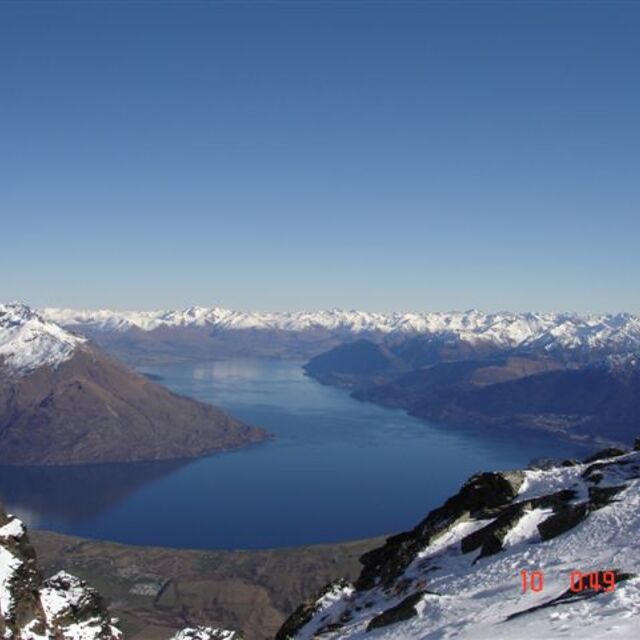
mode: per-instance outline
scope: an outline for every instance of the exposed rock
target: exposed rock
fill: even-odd
[[[386,610],[382,613],[372,618],[367,627],[367,631],[386,626],[414,617],[417,613],[416,606],[421,600],[426,592],[418,592],[409,596],[396,606]]]
[[[565,508],[576,495],[574,490],[561,490],[555,493],[524,501],[509,504],[505,506],[481,512],[475,516],[480,519],[493,518],[489,524],[464,537],[461,541],[461,550],[464,554],[482,547],[478,559],[497,553],[503,549],[503,542],[508,533],[517,523],[527,511],[538,508],[553,508],[555,513]]]
[[[331,593],[349,586],[347,582],[343,580],[336,580],[325,587],[314,597],[309,599],[300,605],[288,618],[275,636],[275,640],[288,640],[295,637],[298,631],[304,627],[316,614],[320,610],[322,601],[325,597]]]
[[[589,464],[600,460],[614,458],[623,455],[628,452],[626,450],[615,447],[610,447],[598,452],[584,460],[584,464]]]
[[[441,507],[431,512],[426,519],[411,531],[389,538],[383,547],[369,552],[361,558],[364,568],[355,585],[358,590],[370,589],[379,583],[390,584],[412,562],[418,552],[457,523],[475,516],[489,509],[495,508],[506,504],[516,496],[524,477],[523,472],[506,472],[502,473],[483,473],[472,476],[462,488],[459,493],[451,498]]]
[[[587,504],[583,503],[576,505],[569,505],[557,511],[538,525],[538,530],[542,539],[547,540],[551,539],[565,532],[578,525],[587,516],[588,510]]]
[[[530,502],[514,504],[510,509],[505,509],[502,514],[485,527],[476,531],[462,539],[461,544],[461,549],[463,553],[468,553],[476,549],[481,547],[480,558],[492,555],[502,550],[502,544],[505,537],[511,529],[531,506]]]
[[[588,491],[590,500],[589,505],[592,510],[601,508],[613,502],[612,498],[622,491],[627,488],[627,485],[616,485],[618,486],[600,487],[589,487]]]

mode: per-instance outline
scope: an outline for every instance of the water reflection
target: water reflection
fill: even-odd
[[[0,495],[7,509],[22,519],[32,528],[43,524],[65,529],[72,523],[78,523],[91,518],[123,500],[142,487],[174,473],[189,463],[184,461],[163,462],[35,467],[0,466]]]

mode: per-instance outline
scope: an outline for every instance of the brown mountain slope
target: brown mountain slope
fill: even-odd
[[[16,376],[0,367],[0,464],[33,464],[42,465],[177,459],[195,457],[264,440],[269,435],[261,429],[250,427],[230,417],[217,408],[177,395],[137,374],[92,346],[84,344],[76,350],[71,358],[55,367],[43,366],[24,376]]]
[[[288,615],[304,600],[312,596],[328,582],[343,577],[354,580],[361,570],[360,556],[383,543],[383,538],[304,547],[242,551],[211,550],[207,551],[124,545],[109,542],[89,540],[43,531],[31,531],[30,536],[36,549],[40,565],[47,574],[63,569],[77,575],[98,589],[108,603],[111,614],[119,618],[123,632],[128,640],[166,640],[183,626],[210,625],[243,631],[247,640],[271,640]]]

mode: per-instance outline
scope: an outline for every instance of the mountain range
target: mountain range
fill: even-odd
[[[244,312],[220,308],[191,307],[183,310],[136,311],[80,310],[47,308],[39,310],[43,317],[92,338],[113,353],[138,362],[145,359],[182,359],[239,355],[258,355],[306,358],[312,357],[350,340],[364,338],[391,345],[413,338],[431,341],[454,349],[464,344],[468,350],[483,351],[494,349],[524,349],[548,353],[569,353],[576,358],[578,354],[627,353],[640,350],[640,317],[630,314],[520,313],[485,313],[475,310],[463,312],[387,313],[335,310],[312,312]]]
[[[380,313],[335,310],[314,312],[256,313],[213,308],[194,307],[180,311],[127,312],[42,309],[43,316],[97,342],[113,355],[135,364],[247,356],[265,356],[308,360],[304,370],[320,382],[346,388],[359,399],[403,409],[420,418],[467,427],[540,429],[571,438],[605,444],[628,444],[640,428],[640,317],[630,314],[523,313],[443,312],[421,313]]]
[[[179,459],[199,456],[261,441],[268,436],[263,430],[243,424],[216,408],[173,393],[138,374],[103,352],[89,340],[66,330],[44,318],[25,305],[0,305],[0,464],[67,464]]]

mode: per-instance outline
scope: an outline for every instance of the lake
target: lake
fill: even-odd
[[[243,421],[265,428],[275,434],[275,439],[243,449],[185,462],[95,465],[54,468],[0,467],[0,488],[8,508],[34,527],[82,536],[128,543],[189,548],[266,548],[348,540],[396,532],[411,527],[453,493],[468,476],[478,471],[518,468],[537,457],[584,457],[592,450],[542,434],[529,433],[516,436],[429,424],[398,411],[356,401],[342,390],[324,386],[305,376],[300,362],[263,359],[238,359],[194,365],[174,365],[140,369],[175,391],[217,405]]]

